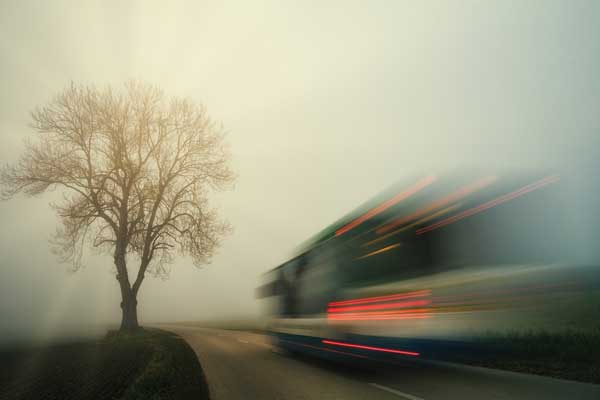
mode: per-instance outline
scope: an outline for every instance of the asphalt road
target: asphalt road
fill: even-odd
[[[212,400],[263,399],[348,399],[394,399],[426,400],[479,399],[600,399],[600,385],[593,385],[523,374],[479,368],[448,365],[412,364],[397,367],[360,370],[304,357],[293,357],[272,346],[267,335],[251,332],[202,328],[179,325],[164,325],[160,328],[177,333],[190,344],[196,353],[204,370],[208,382]]]

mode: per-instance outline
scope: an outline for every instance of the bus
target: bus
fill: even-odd
[[[294,353],[306,353],[326,358],[386,361],[425,359],[456,361],[466,358],[494,356],[501,349],[496,345],[501,338],[530,333],[550,335],[572,330],[599,332],[597,312],[600,308],[599,246],[595,245],[598,237],[597,196],[580,190],[587,183],[583,178],[534,173],[520,174],[469,173],[449,176],[427,175],[398,183],[332,224],[299,247],[290,259],[263,275],[257,295],[263,302],[268,318],[268,329],[278,347]]]

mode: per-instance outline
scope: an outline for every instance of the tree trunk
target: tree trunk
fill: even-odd
[[[137,292],[133,290],[130,285],[126,265],[124,246],[118,244],[115,253],[115,265],[117,269],[117,280],[120,286],[122,301],[121,300],[122,318],[120,329],[121,332],[126,331],[131,332],[139,329],[137,314]]]
[[[128,331],[130,332],[139,329],[137,314],[137,300],[133,294],[131,290],[129,290],[129,293],[123,298],[121,303],[122,313],[122,319],[120,329],[120,331]]]

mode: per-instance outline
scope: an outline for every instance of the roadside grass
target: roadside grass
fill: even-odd
[[[0,399],[98,399],[125,400],[148,399],[152,400],[167,399],[208,399],[208,390],[201,367],[192,349],[176,335],[156,329],[144,329],[139,332],[128,334],[111,332],[102,340],[71,343],[43,347],[0,351]]]
[[[559,378],[594,383],[600,383],[600,329],[593,331],[568,331],[552,333],[541,331],[518,332],[498,335],[493,338],[481,339],[482,343],[490,344],[499,350],[492,356],[482,358],[465,359],[465,363],[488,367],[549,376]]]
[[[142,336],[135,334],[125,340],[140,341],[155,349],[144,370],[124,393],[122,400],[146,399],[150,400],[171,399],[196,399],[200,400],[209,398],[208,387],[202,369],[194,352],[184,340],[174,334],[156,329],[146,331]],[[116,341],[122,341],[121,335],[117,334]]]

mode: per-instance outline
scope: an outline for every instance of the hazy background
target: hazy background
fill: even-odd
[[[140,293],[139,311],[142,322],[234,318],[257,315],[258,309],[253,299],[259,274],[283,262],[295,246],[394,181],[410,173],[433,168],[464,165],[574,165],[593,169],[598,155],[600,116],[600,1],[503,1],[494,2],[466,1],[213,2],[203,1],[177,2],[54,2],[0,1],[0,161],[14,162],[22,149],[22,140],[33,135],[28,125],[30,109],[43,104],[72,81],[86,83],[119,85],[133,77],[161,86],[168,95],[189,96],[207,106],[212,117],[226,125],[233,156],[232,163],[239,177],[235,190],[214,196],[214,203],[236,228],[210,266],[197,270],[188,259],[177,259],[170,280],[146,279]],[[120,320],[119,293],[110,256],[92,256],[85,269],[73,275],[51,255],[47,241],[58,221],[48,205],[52,195],[34,199],[17,198],[0,204],[0,339],[42,339]]]

